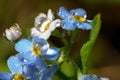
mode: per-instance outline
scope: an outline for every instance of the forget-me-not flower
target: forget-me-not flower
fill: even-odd
[[[11,72],[12,73],[4,72],[0,72],[0,80],[38,80],[38,73],[37,75],[38,69],[37,68],[31,65],[23,65],[21,61],[19,60],[17,56],[12,56],[8,59],[7,63],[9,68]]]
[[[33,37],[30,41],[30,39],[22,39],[15,44],[15,48],[17,52],[18,50],[19,54],[18,54],[20,59],[24,61],[22,62],[25,62],[29,64],[32,63],[34,63],[37,67],[38,68],[41,70],[46,67],[46,64],[44,60],[43,59],[45,58],[49,60],[56,60],[58,57],[58,50],[57,48],[53,48],[49,47],[49,45],[47,41],[41,38],[37,37]]]
[[[93,20],[87,20],[86,17],[87,17],[86,12],[85,10],[81,8],[73,9],[69,11],[65,8],[64,7],[60,7],[59,9],[58,16],[63,19],[62,22],[62,28],[68,30],[73,30],[77,27],[81,29],[87,30],[91,29],[92,21]]]
[[[31,34],[34,38],[34,36],[39,36],[39,37],[47,40],[50,36],[52,31],[57,27],[59,27],[61,23],[61,20],[59,19],[55,19],[55,18],[51,9],[50,10],[49,8],[48,13],[47,15],[43,13],[40,13],[35,19],[34,26],[31,30]]]

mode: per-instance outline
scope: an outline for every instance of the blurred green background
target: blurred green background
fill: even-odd
[[[7,40],[7,39],[3,37],[3,33],[5,29],[10,27],[13,23],[18,23],[22,29],[23,34],[22,37],[27,37],[27,36],[29,33],[30,28],[34,26],[34,18],[41,12],[47,13],[48,8],[49,9],[52,9],[56,13],[61,5],[67,8],[68,10],[76,8],[84,8],[87,12],[88,18],[91,19],[98,13],[101,13],[102,19],[102,24],[100,33],[90,55],[88,65],[89,63],[89,73],[93,73],[99,75],[97,76],[105,77],[109,77],[110,79],[111,80],[120,80],[120,75],[119,77],[120,71],[120,26],[120,0],[0,0],[0,72],[3,71],[8,71],[8,69],[6,63],[7,60],[9,56],[16,54],[15,50],[14,49],[14,42],[11,42]],[[79,51],[78,48],[82,46],[82,44],[88,37],[89,31],[82,31],[80,30],[78,35],[76,37],[71,54],[71,56],[74,55],[73,57],[74,58],[77,56],[72,53],[75,53],[75,51]]]

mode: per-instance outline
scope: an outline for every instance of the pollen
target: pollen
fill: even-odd
[[[26,80],[26,77],[24,75],[20,74],[16,74],[13,76],[13,80]]]
[[[32,49],[33,54],[37,56],[40,56],[42,53],[40,49],[39,51],[39,47],[38,44],[34,44],[33,48]]]
[[[85,18],[80,16],[74,15],[73,14],[72,19],[73,19],[79,22],[83,22],[87,19]]]

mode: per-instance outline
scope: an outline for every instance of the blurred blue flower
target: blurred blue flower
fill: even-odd
[[[78,80],[109,80],[109,78],[101,78],[93,74],[94,75],[87,74],[89,75],[84,75]]]
[[[65,8],[64,7],[60,7],[59,9],[58,16],[63,19],[62,22],[62,28],[68,30],[73,30],[77,27],[81,29],[87,30],[91,29],[92,21],[93,20],[87,20],[86,17],[87,17],[86,12],[84,9],[80,8],[70,10],[70,12]]]
[[[95,75],[84,75],[78,80],[100,80],[100,78]]]
[[[49,68],[45,68],[47,69],[43,71],[40,76],[40,80],[53,80],[54,75],[55,73],[58,69],[58,65],[54,64]]]
[[[9,68],[11,72],[12,73],[4,72],[0,72],[0,80],[38,80],[38,73],[37,75],[38,69],[31,65],[23,65],[21,61],[19,60],[17,56],[12,56],[8,59],[7,63]]]

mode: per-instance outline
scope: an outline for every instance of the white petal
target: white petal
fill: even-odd
[[[51,9],[49,9],[48,12],[47,16],[50,21],[51,21],[55,18]]]
[[[52,21],[50,25],[50,29],[48,30],[53,31],[57,26],[58,28],[61,24],[61,20],[59,19],[55,19],[57,20]]]
[[[41,24],[40,31],[43,32],[49,29],[50,25],[49,26],[50,22],[51,21],[47,20]]]
[[[41,13],[37,16],[36,16],[34,24],[35,28],[36,27],[40,24],[41,24],[41,19],[46,18],[47,20],[47,15],[43,13]]]
[[[41,35],[40,34],[40,31],[38,30],[34,27],[32,28],[31,29],[31,35],[32,37],[37,36]]]
[[[31,29],[31,35],[32,37],[37,36],[46,40],[50,37],[51,33],[49,30],[45,31],[46,32],[41,32],[34,27],[34,28]]]
[[[38,13],[40,14],[36,17],[43,17],[47,18],[47,15],[44,13]]]
[[[4,34],[8,40],[13,40],[13,36],[9,29],[6,29],[5,34]]]
[[[16,24],[10,27],[10,28],[5,30],[5,34],[3,35],[5,35],[7,39],[12,41],[17,39],[21,36],[22,32],[21,34],[21,29],[18,24]]]
[[[38,37],[45,39],[46,40],[50,37],[51,33],[48,29],[47,31],[46,31],[42,33],[39,34],[42,34]]]

